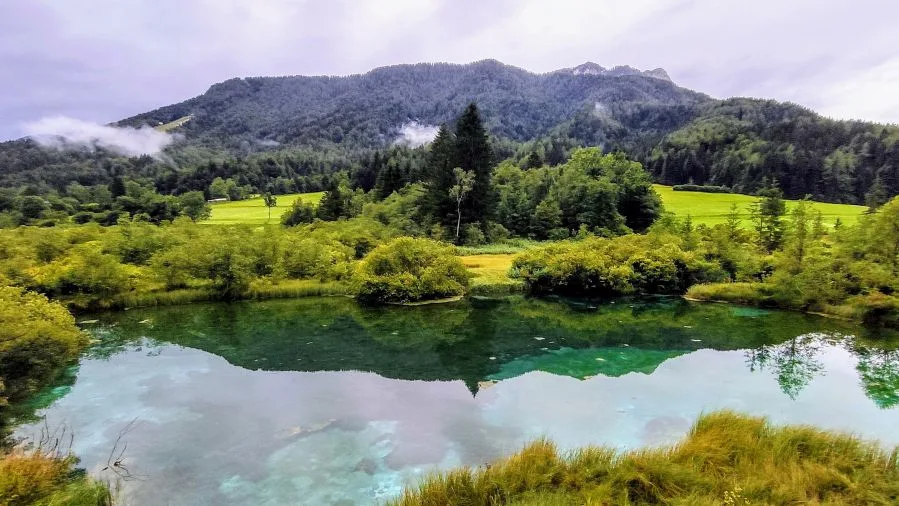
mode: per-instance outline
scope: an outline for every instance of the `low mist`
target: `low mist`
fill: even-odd
[[[418,147],[429,143],[434,140],[439,129],[437,126],[427,125],[423,125],[416,121],[411,121],[403,124],[399,129],[400,138],[396,140],[396,144],[407,145],[414,147]]]
[[[176,136],[156,130],[148,126],[139,128],[107,126],[63,116],[55,116],[28,123],[23,126],[26,136],[44,146],[63,150],[70,149],[105,149],[122,155],[133,156],[147,155],[158,157],[163,149],[176,141]]]

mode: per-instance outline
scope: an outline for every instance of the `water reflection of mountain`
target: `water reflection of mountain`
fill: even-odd
[[[315,298],[284,301],[200,305],[135,310],[101,315],[96,334],[103,339],[92,352],[97,357],[137,343],[144,337],[208,351],[246,369],[310,371],[335,370],[371,371],[389,378],[420,380],[463,380],[474,393],[481,381],[506,379],[534,370],[581,378],[597,375],[618,376],[634,372],[650,374],[665,360],[700,349],[745,350],[749,370],[773,374],[785,394],[794,399],[815,376],[826,372],[819,357],[825,346],[842,346],[858,357],[858,373],[868,395],[884,409],[899,404],[899,354],[893,334],[869,336],[867,331],[842,322],[789,312],[762,311],[717,304],[694,304],[679,299],[619,300],[602,304],[567,300],[551,301],[522,298],[462,301],[455,303],[414,307],[365,308],[346,298]]]

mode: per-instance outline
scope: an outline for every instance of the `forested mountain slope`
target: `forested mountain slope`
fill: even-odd
[[[618,74],[589,74],[561,71],[548,74],[535,74],[491,60],[465,65],[443,64],[399,65],[375,69],[365,74],[342,77],[308,77],[302,76],[232,79],[215,85],[199,97],[124,120],[118,124],[135,126],[162,123],[188,115],[194,118],[182,129],[187,137],[234,149],[249,143],[306,145],[333,142],[352,148],[378,148],[396,140],[403,124],[412,120],[424,125],[448,124],[471,101],[477,102],[493,135],[517,141],[526,141],[547,133],[551,128],[585,110],[606,112],[609,122],[620,122],[637,138],[641,132],[639,116],[676,114],[682,124],[690,118],[693,106],[708,101],[706,96],[678,87],[667,80],[645,76],[638,71]]]
[[[395,65],[348,77],[308,76],[235,78],[215,85],[198,97],[122,120],[117,126],[161,125],[189,116],[191,120],[173,129],[180,138],[159,157],[127,157],[100,150],[63,152],[45,149],[28,139],[0,144],[0,187],[32,187],[32,193],[63,192],[72,181],[84,185],[108,185],[115,177],[143,178],[165,194],[207,189],[214,177],[233,178],[238,184],[264,191],[316,191],[328,188],[335,173],[367,172],[364,181],[376,178],[373,153],[381,151],[380,164],[397,166],[413,179],[425,157],[413,146],[427,138],[437,124],[452,123],[470,101],[479,104],[498,159],[512,158],[524,166],[535,163],[562,164],[575,146],[599,146],[606,151],[620,150],[646,165],[659,182],[727,185],[740,192],[752,193],[768,178],[775,178],[790,198],[811,194],[821,200],[858,203],[883,200],[899,192],[897,128],[868,123],[829,120],[794,104],[748,99],[715,100],[672,83],[662,68],[644,72],[628,67],[604,68],[592,63],[539,75],[489,59],[466,65],[438,64]],[[398,147],[405,139],[412,147]]]
[[[857,121],[835,121],[793,104],[751,99],[730,99],[704,104],[696,119],[670,134],[643,159],[657,181],[669,184],[692,182],[697,184],[726,185],[739,192],[751,192],[760,187],[764,178],[776,179],[787,196],[800,198],[809,193],[817,200],[848,203],[885,202],[887,197],[899,192],[899,128]]]

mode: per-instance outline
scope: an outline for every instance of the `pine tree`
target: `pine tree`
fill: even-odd
[[[564,163],[566,158],[565,155],[564,150],[559,141],[555,140],[551,140],[551,145],[550,149],[547,154],[546,159],[547,164],[551,166],[555,166]]]
[[[334,221],[340,218],[344,213],[344,198],[340,189],[338,182],[335,181],[332,187],[323,196],[316,213],[318,218],[325,221]]]
[[[395,162],[390,162],[386,167],[379,172],[375,188],[378,199],[384,199],[394,192],[399,190],[407,183],[404,172]]]
[[[112,183],[108,186],[113,199],[126,194],[126,189],[124,184],[123,177],[117,176],[113,178]]]
[[[536,151],[532,151],[526,161],[525,166],[526,169],[540,168],[543,164],[543,162],[539,155]]]
[[[353,181],[353,187],[361,188],[365,191],[370,191],[376,186],[378,178],[382,169],[383,162],[379,151],[375,151],[373,158],[370,160],[366,159],[362,161],[362,166],[358,168],[354,174]]]
[[[466,171],[472,171],[475,175],[475,180],[463,213],[463,223],[484,222],[490,218],[494,207],[494,200],[491,196],[492,154],[487,135],[476,104],[470,103],[458,121],[456,133],[456,165]]]
[[[453,134],[445,125],[441,125],[435,138],[430,147],[430,152],[426,170],[426,180],[428,187],[425,203],[425,207],[428,214],[434,217],[436,222],[446,224],[451,223],[455,209],[455,204],[449,195],[449,191],[455,183],[455,177],[453,173],[455,154],[455,139]]]
[[[784,233],[784,225],[782,219],[786,212],[786,208],[783,198],[783,193],[777,186],[776,180],[768,183],[766,180],[765,186],[758,192],[759,200],[752,207],[752,215],[757,234],[758,244],[765,251],[770,253],[782,246]]]
[[[888,201],[889,201],[889,196],[880,176],[878,175],[875,179],[869,190],[865,196],[865,202],[868,207],[868,212],[873,212]]]

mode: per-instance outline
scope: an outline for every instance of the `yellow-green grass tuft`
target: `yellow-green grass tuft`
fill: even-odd
[[[485,467],[465,467],[431,475],[389,504],[397,506],[430,505],[466,505],[595,504],[614,505],[647,504],[707,505],[718,504],[826,504],[879,505],[896,504],[899,499],[899,464],[896,450],[889,451],[849,435],[828,432],[805,426],[773,426],[764,419],[723,411],[701,416],[687,436],[673,447],[619,453],[609,448],[589,447],[564,455],[545,439],[534,442],[516,454]]]
[[[112,504],[113,499],[109,489],[105,484],[96,481],[75,469],[76,459],[71,456],[61,456],[44,454],[39,451],[22,451],[17,449],[0,458],[0,505],[6,506],[33,505],[99,506]]]
[[[474,276],[471,281],[470,293],[474,295],[506,295],[524,291],[524,284],[519,280],[510,278],[508,274],[515,254],[510,253],[506,254],[486,254],[468,255],[459,257],[463,264]]]

